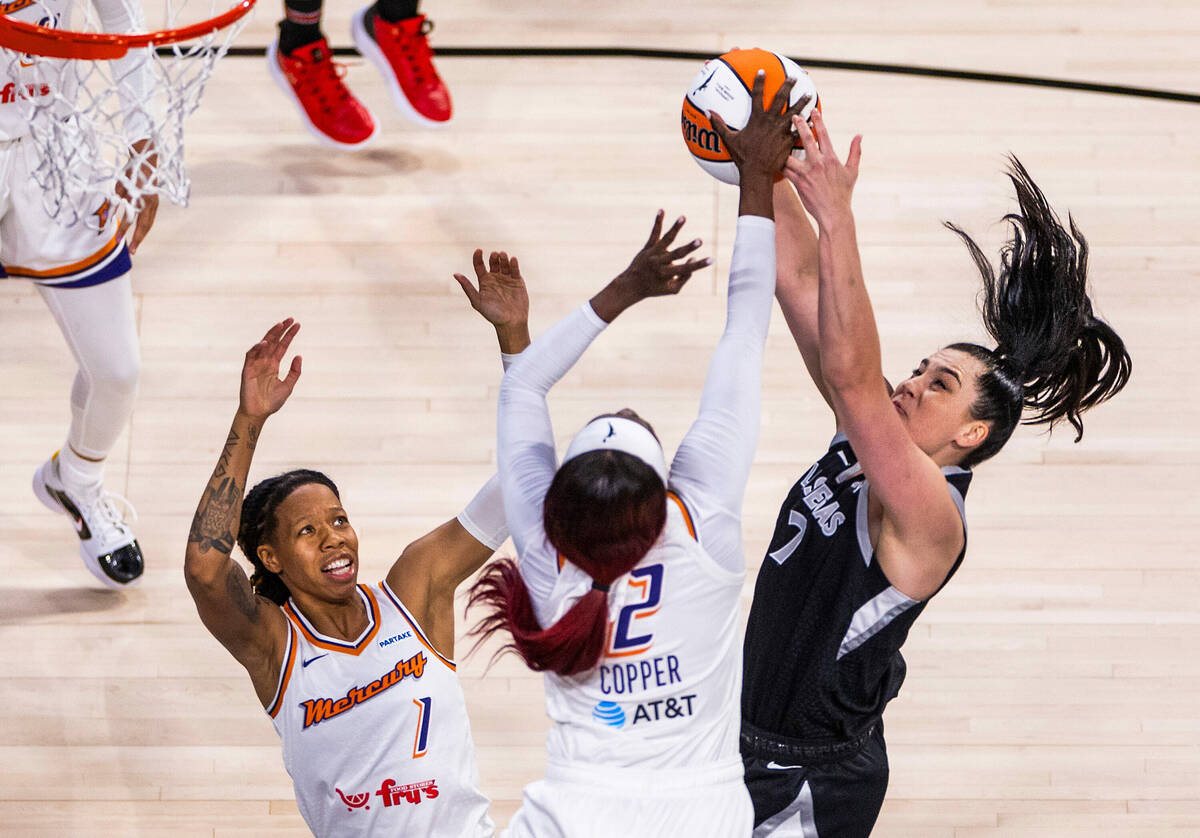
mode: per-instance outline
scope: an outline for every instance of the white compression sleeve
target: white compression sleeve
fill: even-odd
[[[508,537],[508,529],[504,511],[499,474],[494,474],[459,514],[456,519],[477,541],[496,552]]]
[[[503,503],[499,473],[493,475],[456,518],[459,522],[476,540],[495,551],[508,539],[508,530]],[[521,353],[501,353],[501,359],[505,371],[520,357]]]
[[[547,540],[543,526],[544,498],[558,467],[552,427],[546,399],[548,391],[578,360],[607,324],[585,303],[532,343],[506,373],[499,392],[497,441],[499,470],[506,518],[517,550],[519,566],[540,621],[544,620],[545,603],[554,586],[557,574],[557,554]]]
[[[775,281],[775,224],[767,218],[746,215],[739,217],[730,272],[726,326],[710,364],[698,417],[679,446],[671,466],[670,483],[694,510],[699,538],[708,552],[722,567],[739,572],[745,567],[741,535],[742,501],[759,435],[762,357],[772,309]]]

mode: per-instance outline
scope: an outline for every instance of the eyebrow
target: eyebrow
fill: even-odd
[[[938,372],[945,372],[953,376],[957,382],[961,385],[961,377],[959,373],[950,367],[940,364],[938,364],[936,368]]]

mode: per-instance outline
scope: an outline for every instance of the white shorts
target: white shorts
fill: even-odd
[[[48,215],[43,205],[42,190],[31,175],[39,160],[32,142],[19,138],[0,142],[0,276],[27,278],[42,284],[69,287],[83,287],[99,284],[129,271],[130,259],[123,242],[117,240],[115,233],[118,220],[107,199],[97,195],[93,215],[68,226],[61,225]]]
[[[674,772],[581,768],[549,767],[546,780],[534,782],[524,788],[522,805],[500,838],[700,838],[749,838],[753,830],[753,806],[744,782],[740,757],[735,763],[707,772]]]

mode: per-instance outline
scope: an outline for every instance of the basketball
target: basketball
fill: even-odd
[[[738,49],[726,53],[706,63],[689,85],[682,104],[681,125],[685,143],[694,160],[712,176],[726,183],[736,184],[740,181],[737,169],[713,128],[707,114],[717,112],[731,129],[742,129],[751,114],[753,83],[758,70],[766,70],[764,99],[769,104],[786,77],[798,80],[791,91],[789,104],[793,105],[807,94],[812,99],[801,111],[806,121],[813,109],[821,107],[816,90],[807,72],[787,57],[771,51],[759,49]],[[803,156],[802,146],[797,138],[794,155]]]

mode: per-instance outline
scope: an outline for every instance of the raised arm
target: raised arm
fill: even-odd
[[[457,587],[487,561],[508,537],[498,474],[493,475],[459,514],[407,546],[387,574],[386,583],[417,618],[440,653],[453,658],[454,630],[453,602]],[[475,250],[473,261],[479,288],[462,274],[454,274],[471,304],[495,329],[505,370],[529,344],[528,320],[529,306],[527,291],[515,256],[511,260],[506,253],[491,253],[490,267],[485,267],[481,250]]]
[[[776,227],[776,253],[777,261],[775,294],[787,324],[808,371],[819,393],[832,409],[832,404],[821,374],[818,317],[819,284],[817,236],[792,185],[785,179],[775,183],[774,204]]]
[[[226,443],[199,502],[188,537],[184,566],[185,579],[204,626],[248,671],[262,701],[269,701],[276,684],[287,632],[284,615],[274,603],[253,593],[247,575],[231,555],[239,531],[240,515],[251,459],[265,421],[288,399],[301,372],[301,357],[295,357],[285,379],[278,379],[279,365],[300,326],[289,319],[273,326],[246,354],[241,381],[239,404]]]
[[[944,580],[964,542],[962,523],[938,465],[915,444],[893,406],[882,370],[879,336],[862,274],[851,202],[861,156],[861,137],[854,137],[845,165],[837,157],[819,112],[813,114],[816,142],[801,133],[806,153],[805,160],[789,159],[786,173],[819,227],[819,325],[821,370],[834,410],[861,463],[873,495],[882,503],[883,517],[875,548],[882,569],[896,588],[916,600],[932,595]]]
[[[666,234],[662,234],[663,212],[658,213],[648,241],[624,272],[607,284],[603,290],[536,339],[507,372],[500,388],[498,411],[498,459],[506,516],[517,551],[522,578],[536,605],[545,601],[554,585],[557,569],[556,554],[545,535],[542,520],[544,498],[557,469],[557,458],[546,396],[553,385],[566,374],[605,327],[623,311],[646,297],[677,293],[695,271],[710,264],[708,259],[680,261],[701,245],[699,239],[674,249],[670,248],[685,219],[679,218]]]
[[[740,212],[731,263],[726,326],[710,364],[698,417],[678,448],[670,473],[670,484],[694,510],[699,538],[711,556],[723,566],[735,571],[744,569],[740,519],[743,496],[759,435],[762,355],[770,319],[776,272],[775,255],[776,232],[772,217],[772,184],[794,145],[790,116],[804,107],[804,99],[791,108],[786,107],[792,83],[785,83],[768,106],[764,100],[762,73],[754,82],[754,108],[745,128],[735,133],[715,118],[722,139],[740,169]]]

